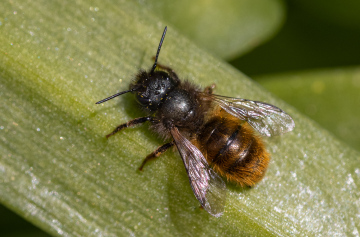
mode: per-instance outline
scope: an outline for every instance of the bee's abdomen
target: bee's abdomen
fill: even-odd
[[[261,180],[265,173],[269,162],[269,155],[266,151],[264,146],[260,139],[255,135],[252,128],[247,123],[237,119],[226,117],[215,117],[208,122],[203,128],[198,138],[201,149],[210,165],[219,173],[230,181],[234,182],[242,186],[252,186],[256,183]]]

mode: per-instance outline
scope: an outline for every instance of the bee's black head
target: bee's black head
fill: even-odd
[[[144,107],[152,111],[157,110],[160,106],[169,92],[170,92],[177,86],[178,82],[171,77],[167,72],[163,71],[154,71],[153,73],[149,72],[141,71],[137,76],[134,81],[130,85],[130,89],[136,96],[137,101]]]

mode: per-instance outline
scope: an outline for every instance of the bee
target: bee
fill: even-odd
[[[203,90],[188,81],[182,81],[171,68],[157,63],[160,50],[164,40],[167,29],[165,26],[157,51],[154,64],[148,71],[140,70],[131,83],[128,90],[120,92],[95,103],[100,104],[123,94],[130,92],[134,94],[138,102],[145,111],[147,116],[134,119],[118,126],[111,133],[106,136],[107,138],[126,128],[150,121],[150,128],[168,141],[146,157],[139,168],[141,171],[147,162],[158,157],[170,148],[175,146],[179,152],[183,162],[194,194],[202,206],[207,212],[216,217],[221,216],[224,210],[226,195],[226,185],[222,177],[241,186],[253,186],[262,179],[267,169],[270,158],[258,134],[265,136],[273,136],[292,131],[295,126],[293,119],[281,109],[273,105],[262,102],[213,94],[214,85],[207,87]]]

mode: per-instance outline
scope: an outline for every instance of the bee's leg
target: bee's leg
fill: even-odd
[[[141,172],[145,164],[149,161],[154,159],[158,157],[167,150],[173,146],[174,146],[174,142],[169,142],[159,147],[152,153],[147,156],[143,161],[139,169]]]
[[[109,133],[106,137],[107,138],[115,134],[125,128],[135,126],[135,125],[143,123],[147,121],[152,121],[153,118],[151,117],[140,117],[142,118],[137,118],[129,121],[126,123],[120,125],[116,127],[113,131],[114,132]]]
[[[204,89],[204,93],[208,94],[212,94],[214,89],[215,89],[216,85],[214,82],[212,85],[208,86]]]

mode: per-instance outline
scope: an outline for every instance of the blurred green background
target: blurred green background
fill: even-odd
[[[174,25],[181,32],[215,55],[223,58],[280,98],[284,100],[331,132],[345,143],[360,151],[359,123],[360,119],[360,93],[360,13],[359,15],[360,1],[350,0],[320,0],[316,1],[304,0],[302,1],[275,1],[277,5],[273,10],[276,14],[273,27],[255,42],[251,41],[246,42],[251,46],[241,50],[241,44],[236,52],[220,47],[226,40],[204,33],[202,38],[194,33],[194,29],[190,29],[189,20],[185,21],[184,11],[191,15],[191,9],[206,10],[194,3],[189,5],[187,9],[171,7],[164,1],[157,3],[138,1],[156,13],[168,13],[158,16]],[[4,207],[0,207],[0,224],[1,236],[46,236],[48,235],[25,221]],[[215,40],[207,45],[209,38]],[[207,31],[205,23],[202,30]],[[183,18],[175,17],[180,14]],[[278,89],[285,87],[289,90]],[[240,23],[231,21],[235,25]],[[241,11],[246,11],[245,6]],[[265,12],[270,10],[266,7]],[[229,11],[234,9],[229,7]]]
[[[360,67],[360,15],[358,11],[360,7],[360,1],[286,1],[287,15],[283,27],[271,40],[256,48],[251,52],[229,62],[282,99],[295,107],[304,114],[310,117],[347,144],[360,151]],[[288,86],[289,90],[278,90],[280,84]]]

